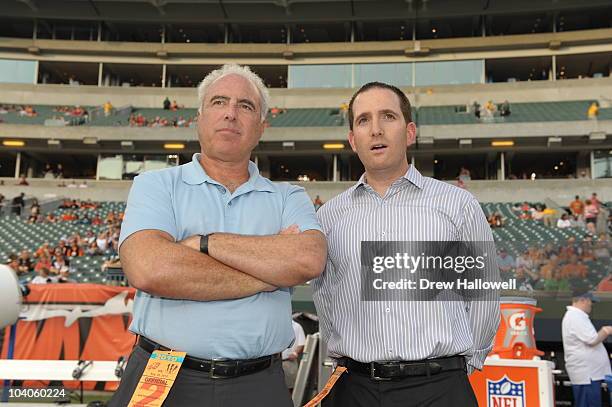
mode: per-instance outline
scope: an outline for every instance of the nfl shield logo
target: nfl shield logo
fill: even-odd
[[[512,381],[505,375],[498,381],[486,379],[487,387],[487,407],[525,407],[525,381],[517,382]]]

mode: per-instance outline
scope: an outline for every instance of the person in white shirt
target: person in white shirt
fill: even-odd
[[[591,311],[593,302],[599,301],[591,292],[574,292],[572,300],[572,305],[568,307],[562,321],[562,334],[566,369],[571,382],[574,398],[574,407],[600,407],[602,403],[601,396],[601,385],[605,376],[612,374],[609,357],[603,343],[612,333],[612,326],[604,326],[597,332],[588,315]]]
[[[285,349],[282,353],[282,362],[286,383],[289,389],[293,389],[295,382],[299,365],[299,355],[303,352],[305,343],[305,334],[301,325],[292,319],[292,323],[295,339],[291,347]]]
[[[567,228],[572,226],[567,214],[563,214],[559,220],[558,218],[557,224],[557,228]]]

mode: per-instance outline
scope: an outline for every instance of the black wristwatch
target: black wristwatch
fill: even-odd
[[[207,255],[209,254],[208,250],[208,246],[209,238],[212,234],[213,233],[205,235],[200,235],[200,252]]]

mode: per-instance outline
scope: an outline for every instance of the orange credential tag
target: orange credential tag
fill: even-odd
[[[337,366],[324,387],[315,397],[302,407],[313,407],[320,403],[330,392],[342,374],[347,371],[347,367]]]
[[[159,351],[155,350],[151,355],[143,373],[127,407],[161,407],[169,392],[177,376],[186,354],[186,352],[167,351]]]

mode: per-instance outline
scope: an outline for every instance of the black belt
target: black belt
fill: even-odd
[[[429,376],[438,374],[445,371],[458,370],[466,371],[466,362],[463,356],[448,357],[422,360],[418,361],[388,361],[364,363],[348,358],[342,358],[338,359],[338,364],[347,368],[349,373],[355,372],[364,374],[375,380],[391,380],[395,378],[399,378],[419,376]]]
[[[274,361],[281,361],[280,353],[275,355],[267,356],[255,359],[237,360],[220,359],[210,360],[202,359],[190,356],[185,357],[182,365],[183,367],[209,373],[209,378],[214,379],[237,377],[255,373],[266,369],[270,367]],[[170,349],[140,335],[137,345],[147,352],[151,353],[156,350],[170,350]]]

